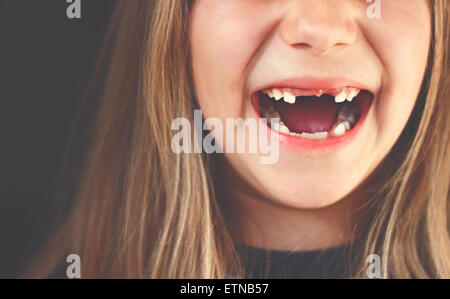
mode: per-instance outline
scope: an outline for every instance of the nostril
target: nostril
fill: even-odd
[[[350,43],[345,41],[339,40],[339,36],[334,36],[331,34],[325,34],[322,32],[315,33],[309,33],[303,35],[303,41],[294,42],[289,45],[298,50],[304,50],[311,51],[314,55],[319,56],[323,56],[327,55],[331,51],[344,48],[350,46]]]
[[[295,44],[294,47],[300,49],[305,49],[313,47],[310,44],[306,43],[297,43],[299,44]]]

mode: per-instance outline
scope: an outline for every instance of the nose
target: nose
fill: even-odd
[[[355,42],[357,35],[357,27],[352,17],[352,12],[348,1],[336,0],[294,0],[292,8],[281,25],[281,36],[285,43],[292,47],[309,51],[316,56],[324,56],[334,51],[350,46]]]

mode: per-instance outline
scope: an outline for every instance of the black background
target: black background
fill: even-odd
[[[64,146],[67,141],[69,129],[76,113],[84,91],[91,76],[115,1],[111,0],[81,0],[82,12],[82,19],[68,19],[65,12],[69,4],[64,0],[0,0],[0,98],[1,102],[0,189],[0,277],[16,277],[40,244],[43,237],[47,231],[52,218],[51,209],[52,195],[60,166]]]

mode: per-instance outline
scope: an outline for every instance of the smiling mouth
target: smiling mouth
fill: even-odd
[[[369,111],[373,96],[371,92],[354,87],[343,87],[327,90],[320,89],[316,90],[306,90],[290,88],[272,88],[259,91],[256,95],[254,103],[256,110],[261,118],[267,119],[267,124],[273,130],[282,134],[288,135],[304,139],[319,140],[341,137],[347,134],[355,128],[365,117]],[[270,122],[275,118],[279,118],[280,122]]]

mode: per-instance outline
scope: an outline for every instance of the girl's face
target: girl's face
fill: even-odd
[[[196,0],[192,7],[190,25],[191,60],[197,100],[205,118],[218,117],[225,126],[227,118],[240,118],[281,117],[282,125],[262,128],[268,134],[270,130],[280,142],[278,163],[265,165],[259,161],[263,154],[225,154],[227,160],[239,177],[267,199],[286,206],[301,208],[319,208],[333,204],[348,194],[367,177],[388,153],[403,130],[415,104],[426,68],[431,35],[431,14],[427,0],[376,0],[368,3],[364,0]],[[215,136],[224,149],[226,137]]]

